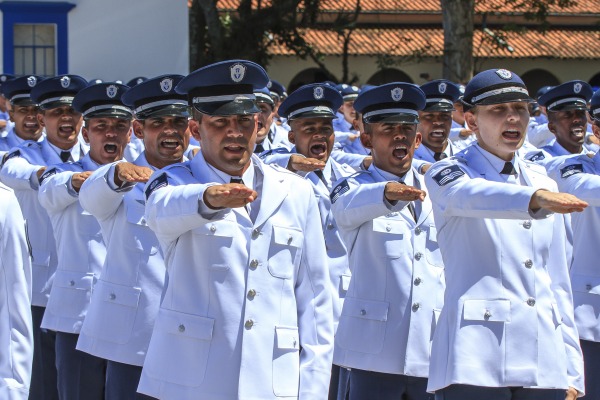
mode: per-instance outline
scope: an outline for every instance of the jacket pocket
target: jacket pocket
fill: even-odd
[[[287,397],[297,397],[299,389],[299,351],[300,345],[299,341],[298,328],[285,326],[275,326],[275,336],[273,352],[273,391],[276,396]]]
[[[340,318],[340,321],[336,335],[336,339],[340,347],[349,350],[358,352],[375,354],[380,353],[383,347],[389,308],[389,303],[376,301],[353,298],[346,297]]]
[[[482,300],[470,299],[464,301],[463,308],[463,319],[467,321],[477,321],[500,322],[510,322],[511,318],[510,301],[501,299],[493,300]]]
[[[93,318],[86,319],[83,329],[87,335],[115,343],[122,344],[129,342],[136,318],[137,310],[141,293],[141,288],[120,285],[105,281],[100,280],[96,283],[92,305],[94,307],[93,302],[99,302],[97,306],[99,311],[94,314]]]
[[[161,381],[165,381],[179,385],[190,387],[200,386],[204,380],[214,328],[214,319],[204,317],[161,308],[158,314],[148,352],[144,364],[144,369],[149,375]]]
[[[55,275],[51,292],[51,299],[49,303],[50,312],[56,316],[68,318],[83,318],[88,305],[90,301],[95,278],[93,273],[75,271],[57,270]]]
[[[301,250],[304,240],[302,231],[289,227],[273,226],[271,244],[269,249],[268,270],[272,276],[283,279],[291,279],[294,273],[295,269],[298,265],[301,254]]]
[[[577,274],[573,274],[571,279],[572,289],[575,292],[590,293],[588,294],[600,295],[600,276],[596,276]]]

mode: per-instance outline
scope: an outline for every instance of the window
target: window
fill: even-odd
[[[56,24],[16,24],[13,26],[14,42],[14,73],[18,75],[32,74],[50,76],[56,75]]]
[[[66,2],[14,1],[0,1],[0,8],[3,17],[2,30],[3,69],[4,73],[22,74],[34,74],[48,76],[68,73],[68,12],[76,6]]]

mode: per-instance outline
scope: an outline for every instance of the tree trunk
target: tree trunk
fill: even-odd
[[[443,77],[454,82],[465,83],[472,79],[474,67],[473,50],[474,0],[440,0],[442,8],[444,36],[443,67]]]

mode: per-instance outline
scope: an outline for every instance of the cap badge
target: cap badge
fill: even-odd
[[[272,86],[272,82],[270,79],[269,82],[267,83],[267,87],[269,90]]]
[[[70,84],[71,80],[70,77],[66,76],[65,76],[60,79],[61,86],[64,88],[68,88]]]
[[[4,76],[0,76],[0,80],[1,82],[5,82],[7,79],[7,77],[3,75]]]
[[[246,69],[246,67],[241,64],[237,63],[230,67],[230,72],[232,81],[238,83],[242,81],[245,75]]]
[[[29,87],[33,87],[35,86],[37,82],[37,78],[34,76],[30,76],[27,78],[27,82]]]
[[[505,69],[499,69],[495,71],[497,75],[501,78],[505,80],[510,80],[512,77],[512,73],[509,71]]]
[[[172,90],[173,84],[173,79],[169,78],[164,78],[166,79],[161,80],[160,85],[161,90],[166,93],[167,93]]]
[[[144,80],[143,78],[139,78],[136,80],[136,84],[139,84],[145,81]]]
[[[314,88],[313,93],[314,99],[319,100],[323,98],[324,96],[324,91],[322,87],[320,86],[318,86]]]
[[[444,82],[440,83],[439,83],[438,87],[439,93],[445,93],[445,92],[447,88],[447,84]]]
[[[391,90],[391,96],[394,101],[399,101],[402,99],[403,95],[403,89],[399,88],[395,88]]]
[[[582,84],[580,83],[575,83],[573,89],[575,94],[576,93],[580,93],[580,92],[582,88]]]
[[[342,84],[342,89],[347,89],[348,87],[348,85],[346,84]]]
[[[106,93],[109,98],[113,98],[117,95],[118,89],[115,85],[111,85],[106,88]]]

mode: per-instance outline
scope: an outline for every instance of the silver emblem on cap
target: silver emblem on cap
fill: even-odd
[[[582,84],[580,83],[575,83],[573,87],[574,93],[580,93],[582,88]]]
[[[391,90],[391,96],[394,101],[399,101],[402,99],[403,95],[403,89],[399,88],[395,88]]]
[[[109,98],[113,98],[116,96],[118,92],[118,88],[114,85],[109,85],[106,89],[106,93]]]
[[[313,91],[313,95],[316,100],[319,100],[323,98],[324,96],[324,91],[322,87],[320,86],[316,86]]]
[[[7,77],[5,76],[0,76],[0,80],[1,82],[5,82],[7,79]]]
[[[145,81],[144,80],[143,78],[139,78],[136,80],[136,84],[139,84]]]
[[[440,84],[439,82],[438,89],[439,93],[445,93],[445,92],[447,88],[447,84],[445,82],[441,82]]]
[[[244,78],[246,70],[246,68],[244,65],[237,63],[239,64],[235,64],[230,67],[230,73],[232,81],[236,82],[237,83],[241,82]]]
[[[27,78],[27,82],[29,87],[33,87],[35,86],[37,82],[37,78],[34,76],[30,76]]]
[[[61,86],[64,88],[68,88],[70,84],[71,80],[70,77],[66,76],[65,76],[60,79]]]
[[[267,84],[267,88],[269,88],[269,90],[272,86],[272,82],[270,79],[269,82]]]
[[[509,71],[505,69],[499,69],[495,71],[497,75],[501,78],[505,80],[510,80],[512,77],[512,73]]]
[[[161,80],[160,85],[161,90],[166,93],[167,93],[170,91],[171,91],[173,83],[173,79],[169,78],[164,78],[166,79]]]

